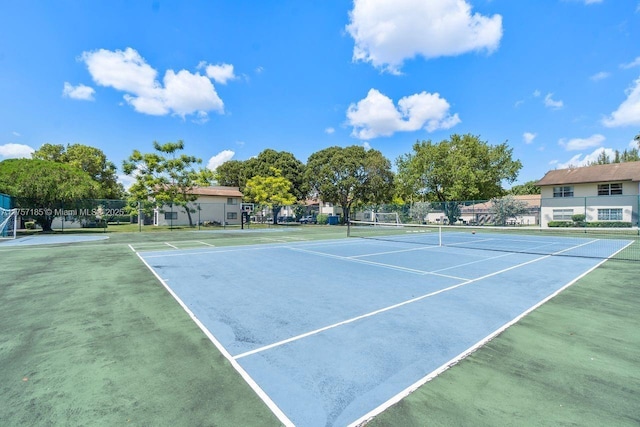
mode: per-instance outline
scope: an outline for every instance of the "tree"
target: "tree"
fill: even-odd
[[[292,184],[287,178],[283,177],[280,170],[275,168],[271,168],[269,176],[255,176],[248,180],[245,187],[245,196],[250,200],[258,205],[267,206],[272,210],[274,225],[277,224],[277,217],[278,213],[282,207],[293,204],[296,200],[295,196],[291,194]]]
[[[245,187],[249,179],[258,176],[272,176],[272,167],[281,171],[281,176],[289,180],[292,185],[291,191],[298,201],[305,199],[308,193],[308,184],[304,179],[305,165],[292,154],[284,151],[278,151],[271,149],[265,149],[256,157],[243,161],[232,160],[224,163],[216,169],[216,180],[221,185],[236,186],[240,188],[242,192],[246,192]]]
[[[193,194],[193,189],[198,186],[208,186],[213,178],[213,173],[206,169],[201,168],[197,170],[193,166],[203,163],[201,159],[183,154],[178,153],[184,149],[184,142],[180,140],[174,143],[170,142],[163,144],[154,141],[153,145],[156,152],[142,154],[139,150],[134,150],[131,156],[123,162],[123,171],[130,176],[135,176],[136,181],[129,189],[132,199],[140,201],[151,200],[158,205],[176,205],[183,208],[188,217],[190,227],[194,225],[191,214],[197,211],[189,204],[197,199],[197,195]]]
[[[503,181],[514,182],[523,164],[518,160],[512,160],[513,149],[508,147],[506,142],[495,146],[491,146],[477,137],[469,134],[461,135],[454,134],[448,139],[436,144],[430,141],[416,142],[413,147],[413,152],[397,158],[398,177],[401,189],[406,195],[424,200],[452,201],[477,200],[484,200],[504,194]]]
[[[248,179],[247,176],[246,165],[244,161],[234,160],[229,160],[216,168],[215,175],[215,179],[219,185],[226,186],[237,187],[243,190]]]
[[[106,156],[100,149],[80,144],[68,144],[66,147],[61,144],[52,144],[46,143],[32,154],[32,159],[46,160],[70,165],[86,172],[93,180],[99,184],[100,190],[96,197],[110,199],[118,199],[122,197],[124,193],[124,187],[117,180],[116,167],[112,162],[108,161]]]
[[[526,214],[528,211],[528,205],[525,201],[516,199],[513,195],[507,195],[503,197],[491,199],[491,204],[489,211],[493,214],[496,225],[505,225],[509,219],[515,219],[519,216]]]
[[[70,165],[51,161],[36,159],[10,159],[0,162],[0,192],[10,194],[15,198],[17,206],[27,209],[27,215],[32,217],[42,228],[45,232],[52,231],[51,225],[54,217],[60,215],[58,211],[68,207],[79,199],[94,198],[101,190],[98,184],[85,172]]]
[[[307,164],[306,178],[312,189],[316,191],[323,201],[333,203],[340,206],[344,213],[343,221],[348,222],[351,208],[355,203],[383,203],[391,200],[394,192],[394,176],[391,170],[391,163],[378,150],[366,150],[360,146],[351,146],[344,148],[335,146],[313,153],[309,158]]]
[[[509,194],[516,195],[531,195],[540,194],[541,192],[540,188],[536,184],[537,181],[533,180],[520,185],[515,185],[509,190]]]

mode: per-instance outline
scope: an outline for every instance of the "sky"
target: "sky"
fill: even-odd
[[[185,141],[185,153],[203,159],[203,165],[213,169],[226,160],[247,160],[267,148],[291,152],[303,163],[315,152],[333,146],[359,145],[381,151],[393,164],[419,141],[441,142],[454,134],[473,134],[492,146],[506,142],[523,165],[515,185],[541,178],[549,170],[583,165],[595,159],[603,149],[608,153],[635,147],[634,136],[640,133],[640,0],[209,0],[66,0],[0,1],[0,159],[28,157],[43,144],[82,144],[100,148],[118,167],[125,186],[132,180],[121,173],[121,164],[135,149],[151,153],[154,142]]]

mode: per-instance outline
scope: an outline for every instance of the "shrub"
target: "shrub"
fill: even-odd
[[[31,230],[35,229],[36,228],[36,224],[35,221],[28,221],[24,223],[26,229]]]
[[[612,221],[599,221],[597,222],[592,222],[586,223],[586,226],[592,228],[632,228],[632,222]]]
[[[322,225],[326,225],[328,222],[328,215],[324,214],[318,214],[316,218],[317,224]]]
[[[586,218],[586,215],[584,214],[575,214],[571,216],[573,222],[584,222]]]
[[[571,221],[550,221],[548,224],[549,227],[571,227],[573,226],[573,222]]]

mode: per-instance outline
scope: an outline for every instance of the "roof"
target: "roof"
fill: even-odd
[[[213,186],[211,187],[196,187],[192,189],[191,194],[202,196],[212,196],[235,197],[243,197],[243,194],[240,192],[238,187]]]
[[[541,194],[534,194],[532,195],[511,195],[514,199],[525,202],[527,204],[527,208],[539,208],[541,204]],[[487,211],[493,206],[492,200],[484,202],[478,203],[462,207],[461,212],[465,213]]]
[[[565,184],[593,183],[619,181],[640,181],[640,160],[633,162],[629,162],[590,166],[566,169],[553,170],[548,172],[536,185],[541,186]]]

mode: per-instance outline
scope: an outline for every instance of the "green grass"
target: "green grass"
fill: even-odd
[[[246,236],[161,230],[149,233],[111,232],[107,241],[67,245],[17,248],[0,248],[0,419],[3,426],[114,425],[158,426],[277,426],[277,419],[127,246],[152,242],[201,240],[218,246],[255,243],[258,233]],[[640,287],[637,262],[607,262],[482,348],[371,421],[370,426],[529,425],[631,426],[640,424],[640,315]],[[345,235],[344,227],[298,227],[288,232],[261,234],[267,237],[287,236],[314,239],[338,238]]]

